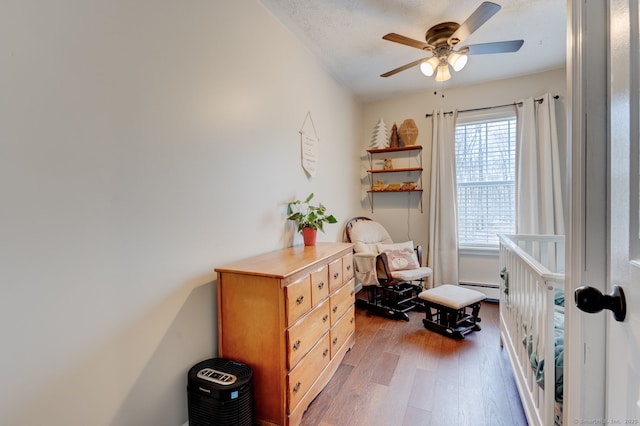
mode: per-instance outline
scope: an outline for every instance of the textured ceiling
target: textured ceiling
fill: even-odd
[[[470,56],[467,66],[445,83],[436,83],[432,77],[426,77],[415,67],[386,78],[379,77],[382,73],[429,55],[417,49],[384,40],[381,36],[392,32],[423,41],[426,30],[436,24],[447,21],[463,23],[483,1],[475,0],[261,0],[265,7],[314,53],[334,77],[366,102],[415,91],[438,90],[534,73],[564,67],[566,59],[566,0],[496,0],[503,8],[468,38],[462,45],[521,39],[525,42],[519,52]]]

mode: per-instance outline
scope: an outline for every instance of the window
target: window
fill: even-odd
[[[515,161],[516,119],[512,112],[507,115],[503,113],[481,119],[477,116],[473,118],[459,118],[456,127],[456,168],[457,178],[459,243],[460,247],[498,247],[497,233],[513,233],[515,229]]]

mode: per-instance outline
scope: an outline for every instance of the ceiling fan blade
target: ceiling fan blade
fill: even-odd
[[[418,65],[423,61],[429,58],[423,58],[418,60],[417,60],[397,68],[387,72],[383,74],[381,74],[381,77],[388,77],[400,72],[408,69]]]
[[[524,40],[513,40],[509,41],[497,42],[471,45],[466,46],[460,50],[464,49],[468,49],[468,54],[471,55],[487,54],[504,53],[509,53],[518,51],[524,43]]]
[[[413,39],[394,33],[389,33],[382,37],[383,39],[423,50],[427,50],[429,51],[434,50],[432,46],[425,42]]]
[[[450,46],[454,46],[464,41],[470,35],[483,25],[486,22],[501,9],[500,5],[490,2],[483,2],[449,38],[447,42]]]

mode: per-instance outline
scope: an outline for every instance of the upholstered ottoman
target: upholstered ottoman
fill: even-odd
[[[477,323],[482,320],[478,317],[480,306],[480,302],[487,297],[479,291],[464,288],[457,285],[445,284],[440,286],[422,291],[418,296],[424,302],[426,315],[422,322],[426,328],[444,335],[459,339],[463,339],[465,335],[473,331],[477,331],[481,329]]]

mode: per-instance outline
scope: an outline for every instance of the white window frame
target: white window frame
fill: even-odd
[[[464,112],[459,112],[456,121],[456,132],[457,126],[471,123],[493,121],[508,119],[517,119],[515,106],[504,106],[506,107],[493,108],[489,110]],[[488,255],[494,255],[498,253],[499,248],[499,244],[491,245],[480,245],[464,244],[460,242],[460,238],[458,236],[459,254]],[[515,205],[514,207],[514,228],[515,226]],[[515,175],[514,177],[514,186],[515,184]],[[459,215],[457,220],[460,220]]]

